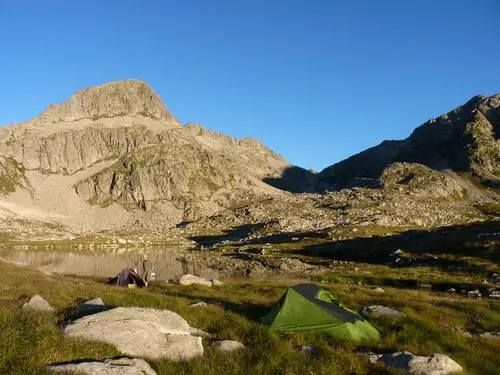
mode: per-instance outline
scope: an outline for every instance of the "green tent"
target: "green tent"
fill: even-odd
[[[337,338],[359,341],[380,341],[380,334],[372,325],[357,314],[343,306],[341,302],[328,291],[320,288],[314,284],[301,284],[288,288],[278,303],[274,305],[270,313],[262,318],[263,323],[274,328],[287,331],[305,331],[329,334]]]

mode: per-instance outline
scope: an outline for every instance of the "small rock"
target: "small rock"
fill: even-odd
[[[456,290],[454,288],[450,288],[445,292],[452,293],[456,293]]]
[[[212,348],[225,352],[232,352],[242,350],[247,348],[241,343],[237,341],[225,340],[221,340],[223,341],[215,341],[211,346]]]
[[[203,302],[196,302],[198,303],[194,303],[188,306],[191,308],[207,307],[208,306],[207,303]]]
[[[24,309],[30,309],[42,311],[55,311],[55,309],[44,299],[40,296],[39,295],[35,295],[26,303],[21,307]]]
[[[373,287],[370,289],[375,292],[384,293],[385,291],[381,288],[377,286]]]
[[[410,266],[412,264],[413,260],[412,258],[397,258],[396,261],[397,264],[401,266]]]
[[[311,346],[301,346],[299,349],[299,351],[303,353],[311,356],[315,356],[319,355],[319,350]]]
[[[424,224],[423,220],[419,219],[420,218],[416,218],[413,220],[415,225],[418,226],[423,226]]]
[[[185,274],[187,275],[183,275],[179,281],[180,285],[190,285],[195,284],[207,286],[212,286],[212,282],[209,280],[199,277],[189,274]]]
[[[477,333],[474,333],[473,336],[476,336],[481,338],[492,339],[500,339],[500,330],[492,332]]]
[[[432,289],[432,285],[430,284],[421,284],[419,287],[422,289]]]
[[[88,315],[104,311],[111,309],[110,308],[106,306],[101,298],[94,298],[96,299],[89,300],[79,305],[79,313],[86,315]]]
[[[478,289],[471,291],[470,290],[467,294],[469,298],[477,299],[481,299],[482,296]]]
[[[120,359],[109,359],[102,361],[98,361],[84,362],[72,364],[63,364],[48,367],[50,371],[67,373],[70,372],[76,372],[91,375],[157,375],[157,373],[150,367],[148,363],[141,359],[118,358]]]
[[[446,325],[445,328],[449,330],[457,333],[464,336],[471,337],[472,337],[471,333],[470,333],[464,329],[459,327],[457,327],[450,325]]]
[[[400,249],[398,249],[392,253],[393,256],[402,255],[404,252]]]
[[[102,299],[100,298],[96,298],[87,301],[82,304],[83,305],[88,305],[97,306],[95,305],[103,306],[105,305]]]
[[[211,279],[212,285],[217,286],[224,285],[224,283],[216,279],[212,279],[212,281]]]
[[[401,369],[415,375],[419,374],[432,375],[445,375],[460,372],[463,370],[461,366],[446,355],[440,354],[434,354],[430,357],[416,356],[409,352],[401,352],[389,353],[381,355],[375,362],[382,362],[386,365],[397,369]],[[370,360],[374,360],[376,358],[369,356]]]
[[[202,337],[207,336],[211,335],[210,334],[200,329],[192,327],[190,327],[189,330],[190,334],[193,336]]]
[[[500,299],[500,291],[497,290],[495,291],[490,292],[489,297],[490,298],[496,299]]]
[[[407,316],[403,313],[397,310],[386,307],[379,305],[375,305],[373,306],[366,307],[361,311],[361,315],[366,318],[373,316],[387,317],[392,318],[402,318]]]

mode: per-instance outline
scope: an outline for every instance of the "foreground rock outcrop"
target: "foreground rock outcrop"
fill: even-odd
[[[148,363],[141,359],[120,358],[118,359],[110,359],[103,361],[92,361],[76,363],[64,364],[49,366],[50,370],[57,373],[77,372],[89,375],[157,375],[156,371],[154,371]]]
[[[399,352],[384,354],[373,354],[369,355],[369,359],[373,363],[381,362],[388,366],[406,371],[411,374],[420,375],[442,375],[453,374],[463,371],[462,367],[457,363],[447,356],[442,354],[434,354],[430,357],[416,356],[409,352],[403,351],[404,352]]]
[[[66,336],[73,338],[106,342],[116,346],[119,350],[125,354],[156,359],[164,358],[176,361],[192,359],[203,355],[203,349],[201,337],[191,335],[191,327],[182,317],[170,311],[147,308],[119,307],[114,309],[84,317],[68,324],[64,330]]]

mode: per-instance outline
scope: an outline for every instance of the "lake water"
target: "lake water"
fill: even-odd
[[[144,253],[139,249],[115,249],[111,251],[92,251],[37,250],[0,249],[0,257],[9,262],[38,269],[42,271],[64,275],[71,275],[101,277],[114,277],[124,268],[137,268],[141,261]],[[215,278],[223,280],[239,278],[248,279],[242,275],[238,276],[229,271],[223,272],[216,271],[205,266],[203,260],[190,257],[188,262],[179,247],[162,249],[148,250],[149,259],[153,266],[153,271],[157,274],[156,279],[160,281],[178,278],[184,274],[188,273],[207,278]]]

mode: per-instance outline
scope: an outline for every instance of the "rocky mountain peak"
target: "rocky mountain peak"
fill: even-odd
[[[401,141],[386,141],[325,169],[320,174],[320,178],[328,184],[330,188],[336,189],[355,186],[377,186],[384,170],[394,163],[400,162],[421,164],[437,171],[451,170],[462,173],[470,173],[488,186],[500,186],[500,94],[488,97],[480,95],[475,96],[465,103],[449,112],[428,121],[415,129],[409,137]]]
[[[51,105],[36,119],[44,123],[72,122],[84,119],[97,120],[104,118],[110,118],[122,116],[129,116],[134,117],[140,115],[159,120],[164,120],[175,124],[180,125],[177,119],[175,119],[156,92],[146,83],[139,80],[128,79],[120,81],[107,83],[99,86],[95,86],[77,91],[70,99],[61,104]]]

